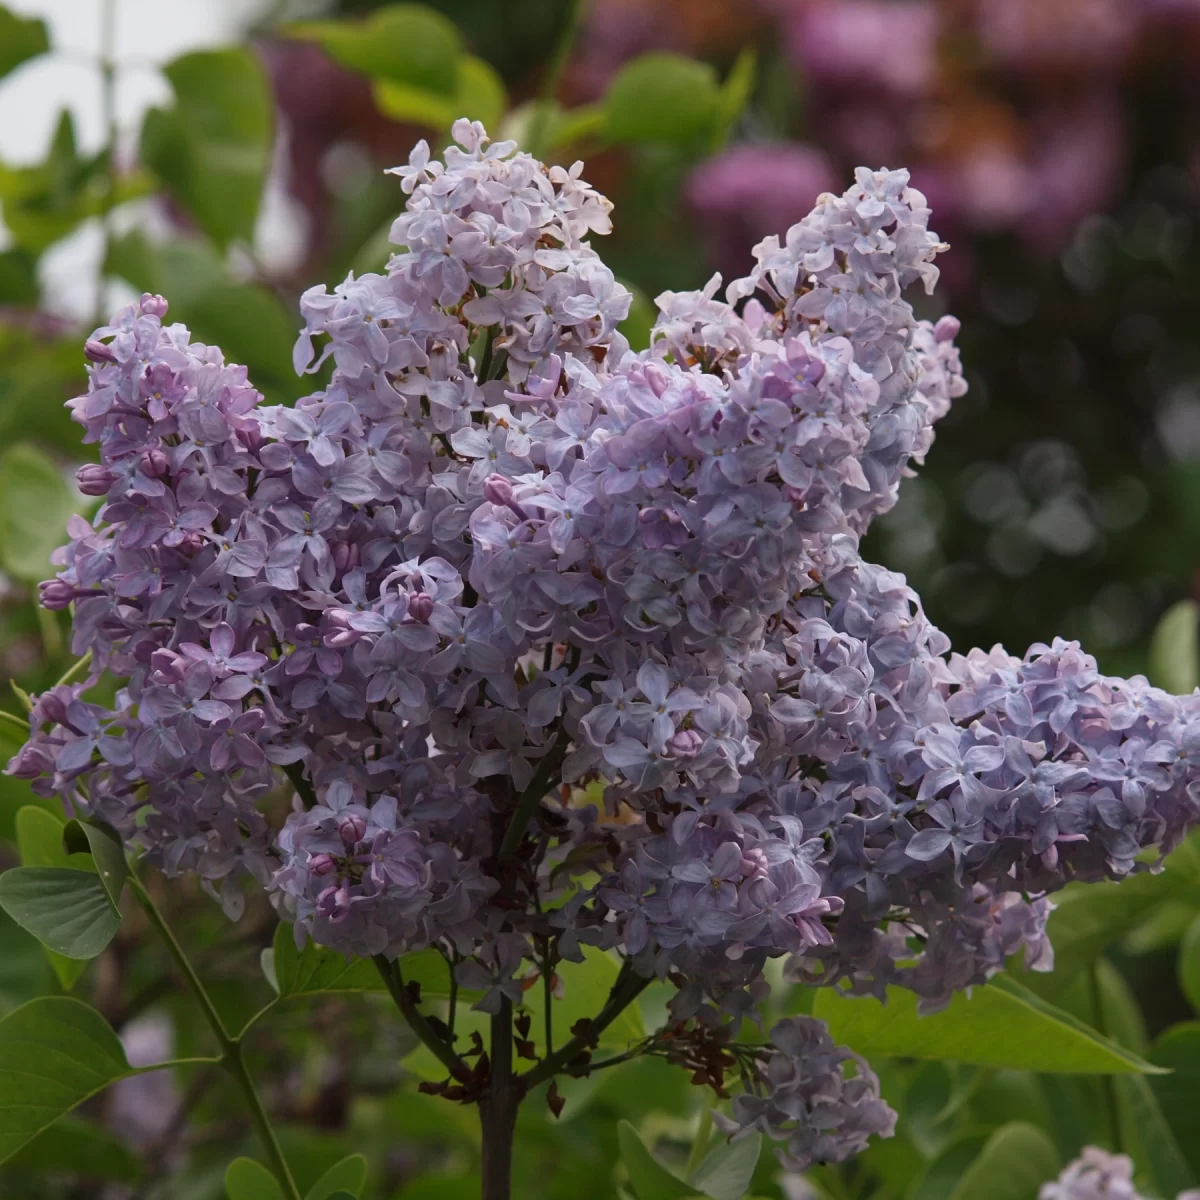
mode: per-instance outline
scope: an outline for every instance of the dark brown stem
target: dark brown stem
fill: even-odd
[[[482,1200],[510,1200],[513,1146],[517,1115],[524,1089],[513,1073],[512,1002],[504,997],[500,1011],[491,1018],[490,1070],[487,1087],[479,1102],[482,1136]]]

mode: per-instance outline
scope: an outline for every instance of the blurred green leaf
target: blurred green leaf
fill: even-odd
[[[0,1104],[0,1163],[7,1160],[61,1117],[114,1081],[136,1072],[129,1066],[119,1039],[100,1014],[87,1005],[68,997],[49,997],[32,1000],[0,1020],[0,1097],[21,1097],[21,1104]]]
[[[274,1175],[261,1164],[254,1160],[246,1157],[239,1157],[230,1164],[225,1174],[224,1183],[228,1200],[284,1200],[283,1190]]]
[[[0,79],[22,63],[49,50],[50,44],[45,22],[39,18],[22,18],[4,6],[0,6]]]
[[[1143,1077],[1124,1077],[1116,1081],[1122,1144],[1134,1159],[1140,1171],[1146,1173],[1154,1182],[1155,1188],[1164,1195],[1173,1196],[1196,1183],[1196,1176],[1150,1082]]]
[[[36,271],[36,257],[24,249],[13,249],[0,252],[0,304],[32,307],[37,304],[39,292]]]
[[[632,349],[636,351],[644,350],[649,347],[651,330],[658,316],[658,309],[638,286],[626,283],[625,286],[630,290],[632,297],[629,313],[619,326],[620,331],[628,340]]]
[[[622,1161],[628,1174],[630,1183],[639,1200],[683,1200],[697,1195],[695,1188],[684,1182],[660,1164],[645,1145],[637,1131],[628,1121],[621,1120],[618,1125],[618,1138]]]
[[[978,1158],[963,1174],[951,1195],[951,1200],[1037,1200],[1041,1185],[1054,1179],[1060,1166],[1057,1150],[1046,1134],[1034,1126],[1021,1122],[1015,1122],[999,1129],[989,1138]]]
[[[757,55],[753,47],[743,47],[720,88],[719,105],[714,148],[719,149],[729,138],[737,121],[749,102],[757,79]]]
[[[697,145],[712,132],[720,114],[720,92],[713,69],[708,64],[670,52],[655,52],[639,56],[623,67],[612,81],[604,100],[606,134],[609,140],[617,145],[653,142],[684,146]]]
[[[583,963],[559,962],[554,969],[562,988],[562,998],[551,1001],[555,1036],[558,1043],[566,1040],[573,1025],[579,1020],[593,1017],[601,1010],[621,967],[613,956],[593,947],[583,946]],[[646,1034],[640,1007],[635,1003],[629,1005],[600,1035],[600,1046],[623,1049],[644,1038]],[[544,1027],[545,993],[540,979],[524,993],[523,1006],[532,1017],[531,1037],[540,1053],[544,1052]]]
[[[507,94],[502,80],[485,60],[472,56],[463,56],[458,63],[456,88],[450,96],[410,83],[380,78],[372,81],[372,90],[376,106],[383,115],[397,121],[425,126],[444,134],[459,117],[480,121],[491,130],[498,126],[507,106]]]
[[[73,119],[65,109],[60,116],[46,158],[43,163],[14,169],[0,164],[0,193],[4,222],[18,247],[35,256],[74,230],[82,221],[103,211],[108,205],[110,183],[106,150],[92,157],[79,157]],[[150,180],[139,172],[118,179],[113,202],[118,204],[147,192]]]
[[[66,1172],[86,1179],[132,1181],[139,1176],[139,1163],[128,1147],[111,1133],[92,1124],[70,1117],[60,1119],[29,1142],[9,1160],[13,1165],[54,1174]]]
[[[73,959],[91,959],[101,953],[112,939],[120,925],[120,916],[114,912],[103,884],[97,875],[69,868],[12,868],[0,875],[0,906],[20,925],[45,945],[57,953]]]
[[[1150,1053],[1151,1060],[1171,1073],[1153,1077],[1150,1085],[1159,1108],[1173,1133],[1175,1142],[1189,1162],[1192,1173],[1200,1177],[1200,1022],[1187,1022],[1171,1026],[1157,1039]]]
[[[1181,988],[1194,1010],[1200,1013],[1200,916],[1197,916],[1190,925],[1180,946],[1178,957],[1178,975]]]
[[[76,511],[76,503],[66,482],[54,463],[34,446],[22,443],[11,447],[0,456],[0,564],[9,574],[25,583],[36,583],[54,575],[50,554],[67,540],[66,527],[68,519]]]
[[[688,1177],[688,1183],[713,1200],[741,1200],[750,1186],[761,1151],[762,1135],[755,1133],[732,1142],[722,1141],[708,1153]]]
[[[262,67],[249,49],[238,48],[192,52],[174,60],[163,69],[175,95],[175,106],[169,110],[153,109],[146,114],[141,137],[141,158],[156,173],[176,200],[220,248],[235,239],[251,242],[270,155],[274,109]]]
[[[1148,675],[1154,684],[1174,694],[1190,694],[1200,682],[1200,607],[1193,600],[1181,600],[1166,611],[1154,630],[1151,642]]]
[[[988,1141],[989,1134],[982,1131],[971,1131],[961,1135],[945,1145],[923,1173],[912,1178],[906,1194],[911,1200],[949,1200],[959,1180],[981,1154]]]
[[[27,867],[60,867],[77,869],[89,872],[94,869],[88,855],[69,855],[63,846],[63,831],[66,823],[62,816],[33,805],[27,805],[17,813],[15,831],[22,864]],[[86,960],[69,958],[43,946],[43,950],[64,990],[70,991],[86,967]]]
[[[328,55],[343,66],[375,79],[390,80],[450,98],[456,95],[462,45],[459,33],[453,22],[429,8],[415,4],[397,4],[377,9],[363,21],[317,21],[287,24],[281,30],[286,36],[317,42]]]
[[[361,1154],[354,1154],[346,1157],[327,1170],[309,1190],[304,1200],[336,1200],[336,1195],[349,1195],[355,1200],[360,1196],[366,1181],[367,1171],[367,1159]]]
[[[1045,1073],[1111,1074],[1153,1072],[1153,1065],[1102,1037],[1068,1013],[1056,1008],[1003,974],[972,991],[972,996],[959,992],[944,1011],[919,1018],[916,997],[903,989],[889,988],[886,1006],[873,998],[848,998],[824,988],[816,996],[814,1015],[826,1021],[835,1040],[866,1056],[885,1055],[1038,1071]]]

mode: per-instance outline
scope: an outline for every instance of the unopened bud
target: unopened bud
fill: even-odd
[[[76,471],[76,483],[79,489],[83,494],[96,497],[106,495],[116,480],[116,476],[106,467],[100,464],[86,464]]]
[[[358,814],[348,814],[341,819],[338,826],[339,833],[343,841],[347,846],[351,846],[361,841],[366,833],[366,820]]]
[[[429,621],[434,605],[434,598],[426,592],[417,592],[409,596],[407,611],[408,617],[415,622],[425,624]]]
[[[483,494],[485,499],[491,503],[507,507],[513,502],[513,491],[511,483],[505,476],[494,472],[486,478],[483,484]]]
[[[703,748],[704,742],[703,734],[694,729],[684,729],[676,732],[667,742],[667,751],[673,757],[680,759],[688,759],[697,756]]]
[[[160,295],[149,293],[143,293],[140,299],[140,307],[143,314],[160,318],[165,316],[168,309],[168,303],[165,298]]]
[[[53,611],[65,610],[76,597],[77,590],[72,584],[60,579],[54,579],[39,583],[39,601],[43,608]]]
[[[330,874],[336,869],[336,860],[329,853],[320,853],[312,857],[309,864],[310,870],[313,875],[320,877]]]
[[[89,339],[85,344],[84,351],[87,358],[94,362],[116,362],[116,357],[114,352],[107,344],[97,339]]]
[[[159,448],[155,448],[145,451],[139,463],[142,473],[151,478],[160,478],[168,474],[169,468],[169,461],[164,451]]]

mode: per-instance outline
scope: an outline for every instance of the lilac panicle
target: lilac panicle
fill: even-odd
[[[572,168],[548,167],[463,120],[442,162],[421,142],[397,174],[407,199],[388,269],[305,292],[295,362],[303,373],[332,360],[330,384],[288,407],[266,405],[244,371],[166,318],[166,300],[147,294],[87,341],[89,389],[69,406],[102,460],[80,472],[80,487],[104,500],[93,522],[75,517],[42,602],[74,609],[74,650],[91,653],[90,677],[37,697],[31,738],[9,766],[41,793],[110,822],[166,873],[195,872],[235,915],[248,877],[263,885],[298,937],[364,956],[440,948],[488,1012],[513,999],[546,945],[570,961],[587,945],[622,953],[635,971],[676,984],[671,1017],[694,1031],[727,1027],[763,999],[765,962],[786,955],[788,977],[874,995],[904,985],[933,1010],[1023,950],[1028,966],[1049,967],[1049,894],[1070,880],[1114,879],[1142,869],[1144,848],[1171,849],[1197,817],[1200,700],[1105,676],[1077,644],[1055,640],[1013,657],[999,647],[955,655],[902,577],[861,559],[858,539],[930,449],[934,424],[965,390],[952,319],[917,320],[904,289],[935,286],[941,243],[906,172],[861,170],[845,195],[822,194],[809,217],[758,245],[749,277],[662,296],[649,350],[633,353],[619,329],[631,299],[590,245],[610,228],[610,205]],[[792,1162],[844,1157],[891,1123],[865,1066],[849,1079],[818,1022],[786,1022],[736,1117],[785,1138]],[[123,681],[111,708],[87,698],[102,670]],[[277,802],[285,771],[296,788],[290,808]]]

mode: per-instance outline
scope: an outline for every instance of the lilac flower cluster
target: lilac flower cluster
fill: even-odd
[[[880,1098],[878,1080],[862,1057],[834,1044],[824,1024],[810,1016],[783,1019],[771,1029],[771,1049],[747,1090],[732,1099],[733,1119],[714,1113],[716,1124],[736,1138],[755,1129],[784,1144],[779,1156],[786,1167],[800,1171],[815,1163],[837,1163],[863,1150],[871,1135],[891,1136],[897,1116]],[[846,1074],[847,1063],[853,1064],[853,1074]]]
[[[1044,1184],[1039,1192],[1039,1200],[1145,1200],[1133,1184],[1134,1163],[1127,1155],[1108,1153],[1094,1146],[1083,1148],[1080,1157],[1068,1164],[1056,1181]],[[1200,1200],[1200,1189],[1189,1189],[1178,1194],[1176,1200]]]
[[[298,936],[361,955],[439,948],[487,1012],[521,1000],[524,977],[593,945],[624,954],[633,971],[677,984],[672,1019],[711,1030],[755,1009],[768,959],[787,955],[790,977],[877,994],[899,983],[934,1009],[1023,949],[1029,966],[1049,966],[1047,894],[1067,881],[1127,875],[1144,846],[1172,847],[1197,815],[1200,697],[1171,698],[1140,680],[1107,679],[1074,643],[954,655],[902,578],[860,559],[857,540],[931,446],[933,424],[964,389],[951,318],[920,322],[902,293],[912,282],[933,289],[940,243],[905,172],[859,170],[854,186],[757,250],[757,269],[726,292],[663,293],[650,349],[635,354],[617,329],[630,300],[585,239],[609,229],[609,204],[572,169],[546,166],[462,121],[442,164],[421,143],[398,175],[409,198],[387,271],[304,293],[297,369],[332,368],[328,385],[290,408],[265,406],[242,370],[164,319],[165,300],[148,295],[89,340],[90,388],[70,406],[102,460],[80,471],[80,487],[104,500],[93,522],[76,519],[42,603],[74,608],[75,650],[92,652],[91,678],[38,696],[30,741],[9,767],[43,793],[110,822],[167,872],[195,871],[235,914],[246,875],[264,885]],[[841,1114],[818,1146],[790,1131],[792,1160],[839,1157],[885,1126],[868,1073],[847,1082],[814,1026],[786,1024],[770,1083],[791,1098],[736,1110],[778,1129],[826,1100]],[[103,669],[125,681],[111,710],[85,698]],[[290,814],[278,812],[279,767],[294,791]]]

